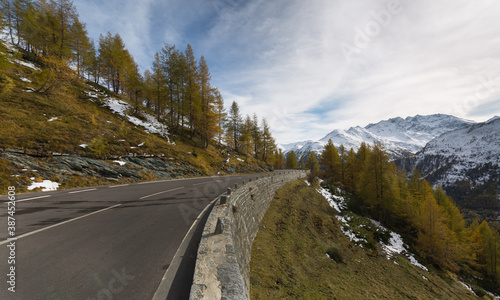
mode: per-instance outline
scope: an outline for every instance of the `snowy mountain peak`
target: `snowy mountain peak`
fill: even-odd
[[[301,156],[312,151],[318,152],[322,150],[324,145],[331,139],[336,146],[343,145],[347,148],[358,149],[362,142],[372,144],[377,141],[381,142],[394,157],[406,156],[421,150],[430,140],[447,132],[470,126],[474,122],[443,114],[436,114],[427,116],[418,115],[404,118],[398,117],[370,124],[363,128],[359,126],[349,128],[348,130],[334,130],[318,141],[314,141],[302,142],[290,144],[284,149],[286,153],[293,150]]]
[[[495,116],[485,122],[486,123],[492,122],[496,120],[500,119],[500,116]]]
[[[466,179],[478,182],[486,182],[492,177],[498,176],[498,168],[500,165],[500,118],[497,117],[483,123],[479,123],[460,129],[446,133],[434,139],[428,143],[422,151],[418,152],[412,160],[417,168],[422,171],[423,175],[432,178],[432,182],[447,186],[454,183],[459,179]],[[472,170],[482,168],[480,172]]]

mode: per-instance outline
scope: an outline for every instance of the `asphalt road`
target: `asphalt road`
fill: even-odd
[[[3,279],[0,284],[0,299],[135,299],[152,299],[184,238],[196,219],[212,200],[235,184],[265,175],[244,175],[240,176],[212,177],[77,189],[73,190],[16,195],[15,226],[16,237],[15,250],[8,238],[8,208],[6,196],[0,197],[0,270]],[[198,233],[188,239],[189,247],[182,254],[179,269],[171,283],[172,287],[169,299],[187,299],[191,282],[196,250],[196,239],[202,227],[198,226]],[[9,275],[11,266],[15,266],[15,293],[9,291]],[[13,258],[16,264],[8,264]]]

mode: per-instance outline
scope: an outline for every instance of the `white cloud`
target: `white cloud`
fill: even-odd
[[[333,129],[366,124],[397,116],[404,117],[417,114],[447,113],[468,118],[485,118],[499,113],[484,108],[499,108],[497,102],[500,97],[500,20],[498,16],[500,3],[492,0],[469,1],[463,0],[422,1],[404,0],[373,1],[289,0],[267,1],[263,0],[241,1],[236,0],[142,1],[138,3],[127,0],[117,4],[112,1],[96,4],[91,1],[77,0],[77,6],[82,15],[91,17],[85,20],[90,28],[98,28],[100,32],[117,30],[137,60],[149,62],[154,52],[160,50],[164,42],[175,43],[181,51],[189,41],[198,55],[204,55],[211,70],[213,83],[221,89],[227,104],[237,99],[245,115],[255,113],[268,119],[278,140],[283,143],[323,136]],[[357,48],[349,56],[350,62],[346,59],[345,44]]]
[[[500,78],[500,47],[498,10],[500,5],[492,1],[400,1],[364,1],[353,3],[326,1],[255,1],[240,10],[227,12],[211,30],[207,48],[215,52],[234,46],[241,54],[232,49],[226,54],[250,61],[246,69],[240,70],[225,69],[223,86],[233,87],[232,78],[237,78],[236,90],[252,98],[245,101],[245,111],[267,115],[268,119],[283,119],[283,107],[287,108],[287,114],[293,116],[287,126],[279,126],[274,130],[280,141],[287,142],[319,135],[323,126],[312,123],[328,124],[329,129],[367,124],[392,117],[420,114],[447,113],[469,118],[473,109],[500,97],[500,80],[492,82],[491,78]],[[347,62],[341,47],[343,43],[355,46],[358,30],[366,33],[369,39]],[[300,117],[302,113],[313,110],[317,113],[323,107],[328,110],[333,99],[348,99],[331,111],[325,111],[314,121],[314,113]],[[482,78],[490,78],[490,87],[485,89]],[[396,6],[395,13],[384,14],[380,11],[389,11]]]

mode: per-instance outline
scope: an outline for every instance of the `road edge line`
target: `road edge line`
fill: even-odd
[[[225,193],[222,193],[212,200],[197,217],[193,223],[185,236],[182,241],[173,258],[162,279],[152,299],[153,300],[165,300],[169,293],[174,279],[181,262],[182,258],[180,254],[186,251],[189,243],[188,242],[194,234],[194,228],[196,227],[207,210],[215,204],[215,202]],[[171,277],[169,281],[169,277]]]

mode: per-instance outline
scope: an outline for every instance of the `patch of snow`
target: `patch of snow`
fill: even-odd
[[[56,191],[59,187],[59,183],[50,181],[51,180],[44,180],[43,182],[39,183],[33,182],[28,188],[28,190],[32,190],[36,188],[43,188],[42,191]]]
[[[401,236],[396,233],[391,231],[390,233],[391,237],[388,242],[388,244],[380,243],[387,256],[387,259],[391,259],[395,254],[401,254],[407,257],[411,264],[412,264],[428,272],[428,268],[421,264],[414,256],[414,254],[410,253],[407,249]],[[379,224],[380,223],[373,220],[371,220],[376,226],[384,230],[388,230]]]
[[[146,121],[143,121],[133,116],[127,115],[126,111],[132,107],[129,104],[121,100],[113,98],[107,98],[105,100],[108,107],[114,112],[122,116],[127,118],[129,122],[133,123],[135,125],[140,126],[144,128],[146,132],[151,133],[156,133],[168,139],[169,138],[169,134],[166,126],[158,121],[154,116],[148,114],[144,114]]]
[[[31,83],[32,81],[24,77],[20,77],[20,80],[24,82]]]
[[[116,160],[112,162],[118,163],[121,167],[122,166],[126,164],[126,162],[117,160]]]
[[[361,243],[367,243],[367,241],[363,238],[357,237],[355,233],[351,230],[348,227],[348,222],[350,221],[350,217],[348,216],[336,216],[337,219],[342,223],[341,228],[342,233],[347,236],[350,240],[350,241],[355,243],[359,246],[363,248]]]
[[[303,181],[310,187],[311,185],[307,180]]]
[[[24,91],[29,93],[37,91],[35,89],[31,88],[27,88],[25,89],[24,90]]]
[[[326,255],[330,260],[331,260],[335,262],[336,261],[332,258],[330,256],[327,252]]]
[[[52,122],[53,121],[58,120],[59,117],[53,117],[49,119],[48,122]]]
[[[486,293],[495,299],[500,299],[500,296],[499,296],[487,291],[485,291]]]
[[[326,189],[322,187],[317,191],[329,202],[330,206],[334,208],[340,213],[347,208],[347,205],[345,200],[342,196],[338,196],[334,195],[329,191]]]
[[[238,161],[243,162],[244,162],[244,160],[239,158],[237,158]]]
[[[429,271],[428,268],[421,264],[417,261],[413,254],[409,254],[407,253],[406,255],[407,257],[410,261],[410,263],[428,272]]]
[[[80,144],[79,147],[84,148],[85,148],[89,145],[85,144]]]
[[[387,257],[389,260],[395,254],[401,254],[406,251],[405,246],[404,248],[404,243],[400,235],[396,233],[392,232],[391,233],[391,237],[388,242],[390,243],[387,245],[383,244],[382,246],[385,251],[386,251]]]
[[[139,143],[138,147],[141,147],[145,145],[145,142],[144,142],[140,144]]]
[[[30,68],[37,71],[41,71],[41,69],[35,66],[33,63],[19,60],[17,59],[10,59],[12,63],[13,62],[23,66]]]
[[[429,281],[429,279],[422,275],[422,278],[427,281]]]
[[[85,93],[89,98],[93,98],[97,99],[99,95],[98,94],[98,93],[91,91],[85,91]]]
[[[471,286],[461,281],[458,282],[461,284],[468,290],[477,297],[477,296],[471,287]]]

